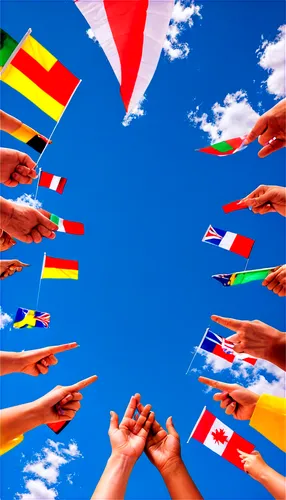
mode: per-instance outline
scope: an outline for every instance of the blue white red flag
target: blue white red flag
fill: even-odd
[[[227,339],[213,332],[209,329],[207,329],[199,347],[201,349],[220,357],[232,364],[236,358],[240,359],[254,366],[257,360],[258,359],[244,353],[237,353],[233,350],[234,344]]]
[[[252,248],[255,242],[255,240],[249,238],[235,233],[214,227],[210,225],[207,230],[202,240],[204,242],[214,245],[242,256],[246,258],[249,258]]]

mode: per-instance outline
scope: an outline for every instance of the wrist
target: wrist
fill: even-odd
[[[286,334],[283,332],[278,331],[277,337],[270,347],[269,349],[269,353],[267,357],[267,361],[277,364],[278,360],[280,360],[284,365],[285,367],[286,361]]]
[[[13,203],[7,200],[2,197],[0,197],[0,204],[1,212],[0,210],[1,228],[2,230],[6,230],[5,229],[9,223],[13,215],[14,209]]]
[[[158,469],[160,473],[164,478],[169,477],[182,471],[185,467],[184,463],[180,455],[179,457],[174,457],[169,459],[162,467],[158,467]]]
[[[273,470],[271,467],[266,464],[265,464],[261,470],[259,475],[256,480],[264,486],[266,486],[268,482],[271,475],[271,473]]]
[[[119,452],[112,452],[109,458],[108,462],[111,462],[120,466],[125,469],[132,468],[135,464],[138,458],[134,457],[130,457]]]

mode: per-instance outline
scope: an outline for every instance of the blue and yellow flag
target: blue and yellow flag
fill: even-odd
[[[14,322],[13,327],[17,329],[24,328],[31,328],[35,327],[44,328],[48,328],[50,321],[50,313],[36,311],[23,308],[18,308]]]

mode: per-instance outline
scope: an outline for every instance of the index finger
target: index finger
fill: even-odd
[[[31,264],[27,264],[20,261],[16,259],[15,259],[13,260],[12,260],[10,265],[11,265],[15,264],[20,266],[23,267],[29,267],[30,265]]]
[[[215,315],[212,315],[211,318],[213,321],[233,331],[236,331],[240,329],[244,322],[243,320],[238,320],[230,318],[223,317]]]
[[[76,392],[84,388],[93,383],[97,380],[98,377],[95,375],[92,376],[87,378],[80,381],[79,382],[65,388],[70,392]]]
[[[248,135],[245,141],[245,144],[248,144],[252,142],[260,135],[265,131],[267,127],[268,119],[266,115],[262,115],[257,121],[256,123]]]
[[[140,401],[140,397],[137,393],[136,395],[131,397],[125,412],[124,417],[125,418],[133,418],[135,412],[137,408],[138,400],[136,396],[139,396],[139,403]]]
[[[216,388],[222,391],[225,391],[230,392],[233,388],[234,384],[231,384],[218,381],[201,376],[198,379],[200,382],[205,384],[213,388]]]
[[[55,354],[69,350],[73,349],[80,346],[76,343],[78,342],[73,342],[71,343],[61,345],[53,346],[52,346],[40,349],[35,353],[35,356],[40,356],[44,357],[49,355],[51,354]]]

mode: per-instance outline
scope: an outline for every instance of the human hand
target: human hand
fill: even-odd
[[[57,386],[51,391],[37,400],[34,404],[35,409],[40,418],[40,422],[44,424],[62,421],[68,421],[73,419],[76,413],[81,407],[80,401],[83,397],[79,391],[97,380],[97,376],[94,375],[75,384],[68,386]]]
[[[23,267],[27,267],[30,265],[28,264],[22,263],[22,262],[16,259],[13,259],[9,260],[0,260],[0,280],[3,280],[9,276],[11,276],[16,272],[21,272],[23,268]]]
[[[16,241],[7,233],[4,231],[2,231],[2,233],[0,237],[0,252],[3,252],[16,245]]]
[[[273,354],[281,343],[285,336],[285,334],[274,328],[258,320],[249,321],[239,320],[213,315],[210,318],[215,322],[237,333],[227,338],[227,340],[235,344],[233,350],[238,353],[246,353],[255,357],[273,362]]]
[[[277,104],[258,119],[255,125],[247,137],[245,144],[249,144],[258,138],[258,141],[263,147],[258,154],[261,159],[276,151],[286,146],[286,99],[283,99]]]
[[[16,203],[7,201],[2,198],[1,201],[1,228],[13,237],[25,243],[40,243],[43,237],[50,239],[54,239],[55,235],[54,231],[57,231],[58,227],[57,225],[49,220],[50,213],[44,210],[38,210],[29,206],[16,204]]]
[[[145,453],[151,462],[159,471],[161,473],[173,465],[182,461],[181,456],[180,438],[174,427],[172,417],[169,417],[166,422],[167,431],[155,420],[152,425],[145,444]],[[143,406],[140,402],[137,407],[140,414],[143,410]]]
[[[15,371],[27,374],[33,376],[43,375],[48,374],[49,366],[56,365],[58,361],[54,354],[56,354],[79,347],[77,343],[73,341],[73,343],[66,344],[27,351],[16,353]]]
[[[285,297],[286,295],[286,266],[285,264],[275,268],[274,271],[269,274],[262,283],[262,285],[267,287],[268,289],[269,290],[276,294],[280,297]]]
[[[232,415],[235,419],[242,420],[250,420],[254,411],[257,402],[259,398],[257,394],[237,384],[231,384],[218,381],[200,376],[198,380],[202,383],[214,388],[221,390],[223,392],[214,394],[213,399],[221,402],[220,407],[225,410],[226,415]]]
[[[115,412],[111,411],[111,418],[109,432],[108,432],[112,448],[112,456],[119,455],[135,462],[141,455],[144,450],[149,431],[154,421],[155,417],[153,412],[150,412],[151,408],[149,404],[141,408],[140,414],[137,420],[133,419],[137,406],[140,402],[140,394],[135,394],[131,398],[126,410],[125,414],[120,424],[118,416]]]
[[[8,187],[15,187],[19,184],[31,184],[33,180],[37,178],[37,174],[35,168],[36,164],[28,155],[16,150],[5,148],[0,148],[0,182]]]
[[[262,215],[267,213],[276,212],[285,217],[286,217],[286,187],[261,185],[257,188],[247,196],[240,201],[244,203],[249,207],[251,207],[253,213]]]
[[[259,452],[255,450],[250,454],[244,452],[238,449],[239,456],[241,460],[244,465],[244,469],[246,473],[250,475],[254,480],[260,481],[269,468],[269,467],[265,462]]]

